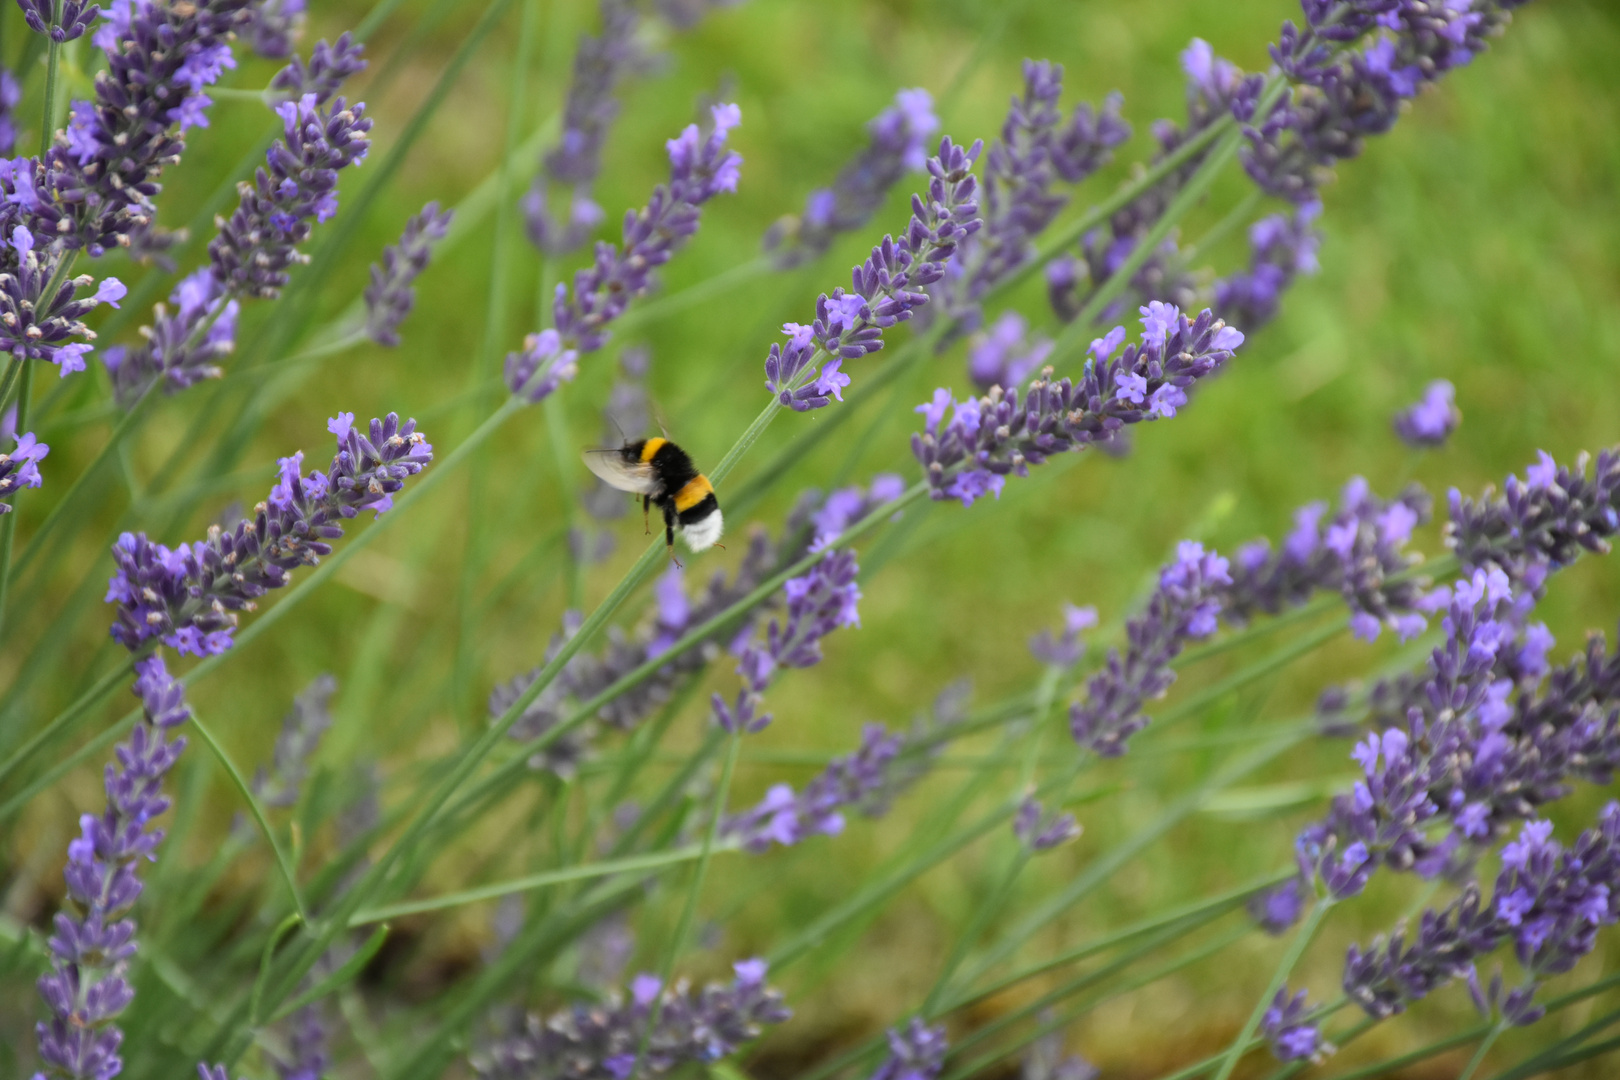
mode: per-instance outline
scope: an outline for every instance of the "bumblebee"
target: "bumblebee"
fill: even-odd
[[[663,514],[667,547],[673,548],[677,532],[695,554],[716,545],[723,533],[723,518],[711,481],[697,470],[688,454],[666,438],[657,437],[626,443],[621,447],[586,450],[582,458],[589,469],[610,486],[642,496],[644,519],[655,505]]]

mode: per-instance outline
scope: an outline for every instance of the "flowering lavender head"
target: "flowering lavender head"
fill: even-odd
[[[326,106],[319,105],[316,93],[305,93],[299,100],[280,103],[276,108],[283,124],[283,136],[267,151],[267,167],[258,168],[253,183],[240,185],[241,202],[208,247],[214,274],[227,293],[274,299],[287,283],[289,266],[309,259],[296,248],[309,237],[314,222],[328,220],[337,210],[336,186],[340,169],[362,162],[368,150],[371,121],[365,117],[363,102],[350,109],[340,96]]]
[[[1080,633],[1096,626],[1098,619],[1096,609],[1091,606],[1079,607],[1065,602],[1063,628],[1056,634],[1044,629],[1030,639],[1029,646],[1031,653],[1040,661],[1053,667],[1066,668],[1078,663],[1084,653],[1084,645],[1080,640]]]
[[[127,410],[155,385],[160,383],[165,393],[174,393],[204,379],[218,378],[224,373],[220,363],[233,351],[239,303],[228,297],[210,267],[201,268],[178,283],[168,299],[174,310],[162,304],[155,305],[153,323],[140,329],[145,342],[133,347],[115,346],[102,353],[119,405]]]
[[[280,460],[280,480],[251,518],[239,522],[229,531],[211,527],[206,539],[170,549],[139,534],[122,533],[112,549],[116,568],[105,599],[118,606],[110,635],[133,652],[153,637],[185,654],[215,655],[229,648],[239,610],[253,610],[257,596],[288,584],[293,569],[314,564],[333,550],[330,542],[344,535],[341,522],[367,508],[379,515],[391,507],[393,494],[431,461],[432,449],[411,420],[401,424],[396,413],[370,423],[369,438],[354,426],[352,413],[342,413],[328,423],[339,445],[328,471],[301,476],[302,452]]]
[[[1477,959],[1492,952],[1502,941],[1501,929],[1481,898],[1478,885],[1469,881],[1456,900],[1441,911],[1425,910],[1409,945],[1405,930],[1376,940],[1365,950],[1353,944],[1348,950],[1342,980],[1344,992],[1370,1016],[1381,1020],[1403,1011],[1410,1002],[1421,999],[1440,986],[1456,978],[1469,975]]]
[[[22,224],[13,227],[0,255],[0,264],[8,268],[0,272],[0,349],[22,359],[45,359],[56,365],[61,376],[85,370],[84,356],[92,350],[90,344],[72,338],[93,339],[95,335],[81,320],[101,302],[115,306],[128,292],[117,278],[105,277],[98,283],[87,274],[60,283],[53,295],[45,295],[61,256],[37,249],[35,236]],[[81,297],[79,291],[96,284],[94,293]]]
[[[1072,814],[1064,813],[1046,812],[1032,794],[1026,794],[1014,816],[1013,829],[1015,837],[1032,853],[1040,853],[1077,838],[1082,831]]]
[[[941,1072],[948,1047],[944,1026],[929,1026],[920,1018],[913,1018],[907,1026],[888,1030],[889,1054],[869,1080],[934,1080]]]
[[[1583,551],[1606,553],[1609,549],[1608,538],[1620,530],[1620,453],[1603,450],[1589,476],[1590,457],[1582,453],[1570,467],[1559,466],[1550,455],[1540,451],[1540,461],[1527,469],[1523,480],[1510,475],[1499,498],[1489,487],[1480,499],[1464,498],[1455,488],[1450,493],[1450,521],[1446,530],[1446,542],[1466,568],[1494,565],[1506,571],[1512,580],[1520,580],[1535,567],[1562,567],[1572,562]]]
[[[80,817],[81,835],[69,844],[66,877],[68,909],[56,915],[50,940],[51,970],[39,979],[37,986],[52,1015],[36,1025],[39,1055],[50,1077],[108,1080],[122,1070],[118,1050],[123,1036],[114,1022],[135,996],[126,976],[129,957],[135,953],[135,923],[126,917],[144,888],[135,871],[143,859],[150,859],[165,833],[151,824],[170,806],[161,786],[185,747],[185,738],[171,738],[172,731],[191,716],[180,683],[169,675],[159,655],[137,661],[135,691],[144,709],[129,739],[115,748],[115,762],[107,764],[103,778],[107,801],[104,811]]]
[[[838,835],[846,825],[842,811],[849,808],[871,812],[874,807],[886,805],[883,795],[891,783],[892,765],[903,749],[904,741],[879,724],[865,724],[859,749],[835,759],[797,795],[788,785],[774,785],[760,802],[748,810],[728,817],[722,822],[722,835],[735,840],[746,852],[763,853],[773,845],[792,846],[813,835]]]
[[[296,696],[291,709],[285,717],[274,748],[271,768],[259,767],[252,782],[252,790],[266,806],[286,808],[296,804],[312,758],[324,733],[332,724],[330,702],[337,689],[336,679],[331,674],[322,674]]]
[[[1493,912],[1512,942],[1519,965],[1536,981],[1565,973],[1594,948],[1597,928],[1615,923],[1620,916],[1620,804],[1610,802],[1603,811],[1598,827],[1583,833],[1571,850],[1551,838],[1552,824],[1544,820],[1526,821],[1518,839],[1501,850],[1502,871],[1495,882]]]
[[[535,404],[549,396],[564,382],[571,381],[577,373],[577,350],[563,347],[563,339],[556,330],[549,329],[525,337],[524,351],[507,354],[504,367],[505,382],[511,393],[530,404]]]
[[[881,206],[890,189],[907,171],[925,168],[927,139],[940,127],[929,92],[920,88],[899,90],[892,105],[866,125],[871,140],[861,154],[841,171],[832,187],[812,191],[803,212],[772,227],[765,237],[765,250],[774,253],[778,265],[787,269],[826,252],[838,235],[861,228]]]
[[[1454,402],[1456,390],[1448,380],[1436,380],[1427,387],[1422,398],[1407,409],[1398,412],[1393,419],[1394,428],[1399,437],[1409,445],[1416,448],[1442,446],[1461,422],[1461,414]]]
[[[1038,334],[1032,339],[1026,339],[1027,322],[1018,312],[1009,310],[1003,313],[987,330],[977,333],[970,339],[968,349],[968,371],[970,379],[981,392],[988,393],[993,387],[1012,388],[1022,385],[1046,360],[1053,348],[1053,342]]]
[[[1251,257],[1249,267],[1217,282],[1215,286],[1215,309],[1229,322],[1251,332],[1271,320],[1279,308],[1281,297],[1297,275],[1317,273],[1316,252],[1322,238],[1313,223],[1321,210],[1321,202],[1312,200],[1299,206],[1290,214],[1275,214],[1262,219],[1250,229]]]
[[[96,4],[87,4],[82,0],[61,0],[62,6],[59,13],[53,14],[53,0],[17,0],[29,28],[59,44],[79,38],[102,12]]]
[[[49,445],[39,442],[31,431],[18,436],[12,436],[15,440],[15,448],[8,453],[0,453],[0,498],[12,495],[23,487],[39,488],[43,481],[37,464],[49,454]],[[10,503],[0,502],[0,513],[9,513],[13,509]]]
[[[1316,1055],[1321,1047],[1321,1039],[1318,1025],[1305,1019],[1309,1012],[1306,991],[1301,990],[1291,997],[1284,985],[1277,992],[1272,1004],[1262,1017],[1260,1033],[1268,1042],[1275,1057],[1284,1062],[1309,1059]]]
[[[298,56],[292,56],[287,65],[271,79],[270,87],[292,101],[299,101],[306,95],[314,95],[316,106],[323,106],[334,97],[349,78],[365,69],[364,46],[345,31],[333,44],[323,40],[316,43],[307,64]],[[302,8],[302,0],[284,0],[283,11],[295,5]]]
[[[381,262],[370,266],[371,281],[364,294],[367,310],[366,335],[382,346],[395,346],[399,344],[398,328],[412,309],[415,301],[414,280],[428,265],[433,245],[447,235],[453,214],[452,210],[440,210],[437,201],[429,201],[420,212],[408,221],[398,243],[384,249]]]
[[[269,59],[283,59],[292,55],[295,42],[302,32],[304,24],[306,4],[305,0],[259,0],[252,8],[253,20],[243,33],[256,54]]]
[[[653,271],[666,263],[698,230],[701,205],[720,192],[734,192],[740,175],[741,157],[727,148],[728,133],[741,122],[740,108],[733,104],[718,104],[710,109],[711,124],[707,136],[694,123],[666,144],[671,168],[669,183],[656,187],[646,208],[625,212],[622,250],[602,241],[597,245],[594,265],[576,272],[571,299],[567,285],[559,283],[554,300],[555,326],[571,349],[590,353],[607,342],[606,326],[622,314],[632,300],[654,287]]]

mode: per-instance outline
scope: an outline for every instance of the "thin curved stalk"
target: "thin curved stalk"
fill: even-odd
[[[1227,1050],[1216,1073],[1215,1080],[1228,1080],[1240,1059],[1249,1047],[1262,1020],[1272,1001],[1300,959],[1332,905],[1331,901],[1320,898],[1315,901],[1296,932],[1288,948],[1237,1038]]]

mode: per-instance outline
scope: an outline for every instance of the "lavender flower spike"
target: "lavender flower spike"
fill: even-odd
[[[929,1026],[920,1018],[914,1017],[907,1026],[888,1030],[889,1054],[869,1080],[934,1080],[942,1070],[948,1044],[943,1026]]]
[[[0,453],[0,499],[12,495],[22,488],[39,488],[43,481],[37,464],[49,454],[49,445],[38,442],[33,432],[28,432],[15,437],[16,447],[10,453]],[[0,502],[0,514],[12,512],[11,503]]]
[[[1418,448],[1434,448],[1443,445],[1461,422],[1461,413],[1455,405],[1455,387],[1447,380],[1436,380],[1427,387],[1422,398],[1410,407],[1396,414],[1392,423],[1398,436],[1411,447]]]
[[[287,808],[295,805],[309,769],[309,761],[316,751],[322,736],[332,723],[330,703],[337,689],[337,680],[331,674],[322,674],[296,696],[291,709],[283,720],[282,729],[275,743],[271,768],[259,767],[252,781],[252,790],[267,807]]]
[[[164,304],[155,305],[153,323],[140,329],[145,342],[135,347],[113,346],[101,355],[112,381],[116,402],[127,411],[155,384],[161,383],[164,393],[174,393],[204,379],[218,378],[224,373],[221,363],[233,350],[239,303],[227,297],[212,269],[204,266],[178,283],[168,299],[175,309],[172,315]]]
[[[412,283],[427,267],[434,244],[446,237],[453,215],[453,210],[440,210],[437,201],[429,201],[419,213],[408,221],[399,242],[384,249],[381,262],[370,266],[371,282],[364,294],[367,311],[366,335],[383,346],[399,345],[398,328],[414,306],[415,294]]]
[[[306,0],[258,0],[252,10],[253,20],[243,34],[257,55],[271,59],[282,59],[291,56],[296,38],[301,35],[305,20]]]
[[[101,14],[101,9],[95,4],[87,4],[82,0],[62,0],[62,6],[59,16],[53,17],[53,0],[17,0],[19,8],[23,11],[27,25],[34,31],[47,36],[58,44],[78,39]]]
[[[1078,837],[1082,830],[1072,814],[1046,812],[1032,794],[1026,794],[1014,817],[1013,828],[1014,835],[1032,853],[1037,854],[1051,849]]]
[[[846,826],[842,809],[853,807],[868,813],[885,804],[883,797],[891,787],[891,766],[904,747],[904,740],[879,724],[868,724],[863,727],[861,744],[856,751],[836,758],[797,795],[788,784],[774,785],[757,806],[722,821],[722,836],[737,839],[744,851],[758,854],[769,850],[773,844],[792,846],[813,835],[839,835]]]
[[[0,155],[10,154],[15,146],[17,135],[15,111],[21,100],[21,88],[14,74],[8,69],[0,68]]]
[[[122,1069],[118,1052],[123,1036],[114,1022],[134,998],[126,974],[128,958],[135,952],[135,923],[126,917],[144,888],[135,871],[144,857],[151,857],[165,833],[149,824],[170,806],[161,785],[186,745],[185,738],[170,739],[170,733],[190,716],[180,684],[169,675],[160,656],[137,661],[134,691],[142,700],[143,712],[129,740],[119,745],[105,771],[106,810],[80,818],[81,836],[69,844],[65,872],[69,909],[56,915],[50,942],[52,970],[39,979],[38,988],[53,1016],[36,1025],[39,1053],[47,1077],[107,1080]]]
[[[350,33],[346,32],[331,44],[323,40],[315,44],[308,64],[295,54],[286,66],[273,78],[269,86],[285,95],[288,100],[297,101],[307,94],[314,94],[316,106],[324,106],[339,90],[347,79],[365,69],[364,46],[354,41]],[[303,0],[284,0],[287,9],[296,3],[302,5]]]
[[[1248,268],[1216,282],[1214,308],[1227,321],[1250,333],[1275,317],[1282,296],[1298,274],[1311,275],[1318,271],[1316,255],[1322,237],[1313,222],[1321,213],[1321,202],[1312,200],[1296,208],[1292,214],[1274,214],[1261,219],[1250,228],[1251,259]]]
[[[333,550],[330,542],[344,535],[341,522],[367,508],[379,515],[391,507],[393,494],[432,461],[432,448],[410,420],[402,424],[395,413],[370,423],[369,438],[354,426],[352,413],[341,413],[327,424],[339,446],[328,470],[300,476],[303,452],[280,460],[280,480],[254,514],[227,532],[213,526],[205,539],[171,549],[148,540],[145,534],[122,534],[112,549],[117,570],[110,580],[106,600],[118,605],[110,635],[132,652],[154,637],[183,653],[208,656],[230,648],[239,610],[254,610],[256,597],[289,583],[292,570],[314,564]]]
[[[555,324],[565,343],[582,353],[597,350],[607,341],[606,326],[621,315],[632,300],[653,288],[653,271],[665,264],[698,229],[701,205],[717,194],[736,191],[742,158],[726,148],[728,133],[742,122],[740,109],[734,104],[722,104],[711,107],[712,128],[704,137],[695,123],[666,144],[672,169],[669,183],[656,188],[646,208],[625,213],[622,251],[605,242],[597,243],[595,264],[575,274],[572,299],[566,284],[558,283],[554,301]]]
[[[47,249],[36,251],[36,237],[24,225],[13,226],[5,244],[0,250],[0,265],[12,264],[4,255],[14,255],[12,268],[0,273],[0,350],[25,359],[43,359],[57,365],[61,376],[85,370],[84,356],[92,350],[90,344],[70,338],[94,339],[95,335],[81,319],[102,302],[118,307],[127,290],[120,281],[111,277],[103,278],[93,294],[81,299],[76,296],[78,290],[96,283],[89,275],[82,275],[61,284],[53,297],[43,295],[61,256]]]
[[[1262,1017],[1260,1033],[1270,1045],[1275,1058],[1284,1062],[1315,1058],[1326,1049],[1321,1039],[1318,1025],[1305,1019],[1308,1012],[1306,991],[1301,990],[1291,997],[1284,985],[1278,991],[1271,1006]]]
[[[1068,668],[1079,662],[1085,651],[1084,645],[1080,640],[1080,633],[1097,625],[1098,615],[1094,606],[1079,607],[1065,602],[1063,606],[1064,624],[1062,631],[1055,635],[1049,630],[1044,629],[1029,639],[1029,649],[1036,659],[1050,666],[1058,668]]]

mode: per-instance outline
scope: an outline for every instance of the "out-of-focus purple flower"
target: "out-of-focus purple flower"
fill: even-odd
[[[1149,723],[1141,709],[1146,701],[1163,696],[1176,679],[1171,664],[1188,640],[1210,636],[1216,629],[1223,588],[1231,584],[1228,560],[1192,541],[1181,542],[1176,559],[1161,570],[1159,584],[1142,615],[1127,622],[1127,649],[1122,657],[1118,649],[1111,649],[1106,667],[1090,679],[1084,699],[1070,708],[1070,730],[1079,744],[1103,757],[1121,756],[1130,737]]]
[[[553,328],[525,337],[523,352],[508,353],[504,366],[505,383],[511,392],[531,404],[538,403],[556,391],[564,382],[571,381],[577,373],[577,350],[563,347],[563,337]]]
[[[974,334],[968,345],[968,375],[980,392],[988,393],[993,387],[1012,388],[1022,385],[1045,361],[1053,347],[1052,341],[1038,334],[1033,340],[1026,340],[1027,323],[1017,311],[1007,310],[986,330]]]
[[[329,1034],[318,1004],[313,1003],[296,1011],[291,1018],[287,1044],[287,1058],[269,1054],[279,1080],[317,1080],[325,1074],[331,1062],[328,1046]]]
[[[314,223],[328,220],[337,210],[336,186],[340,169],[362,162],[368,150],[371,121],[365,117],[363,102],[348,108],[343,97],[334,98],[328,107],[317,104],[317,94],[307,92],[300,99],[281,103],[275,108],[283,121],[283,136],[267,151],[267,167],[258,168],[253,183],[241,185],[241,202],[208,247],[215,276],[230,295],[275,298],[288,281],[288,267],[308,259],[296,247],[310,236]]]
[[[432,247],[447,234],[453,215],[453,210],[440,210],[437,201],[431,201],[408,221],[398,243],[385,248],[380,262],[370,267],[371,281],[364,294],[367,311],[366,333],[373,341],[385,346],[397,346],[399,342],[398,328],[414,306],[415,292],[412,283],[426,268],[431,257]]]
[[[948,1045],[944,1026],[929,1026],[920,1018],[914,1018],[905,1026],[888,1030],[889,1054],[869,1080],[934,1080],[941,1072]]]
[[[309,764],[325,731],[332,725],[330,702],[337,689],[337,680],[331,674],[322,674],[295,697],[292,707],[284,718],[274,749],[270,769],[260,765],[252,781],[252,790],[265,806],[287,808],[295,805],[309,770]]]
[[[295,43],[302,32],[305,19],[306,0],[259,0],[252,7],[252,21],[243,34],[257,55],[270,59],[283,59],[292,55]]]
[[[14,75],[9,69],[0,67],[0,155],[10,154],[14,148],[18,132],[15,117],[15,110],[21,99],[21,88]]]
[[[350,33],[345,32],[334,42],[318,41],[313,48],[308,64],[294,54],[286,66],[271,79],[270,87],[290,101],[297,102],[307,95],[313,95],[317,106],[324,106],[335,96],[349,78],[365,69],[364,45],[354,40]]]
[[[1318,1053],[1322,1045],[1318,1024],[1306,1020],[1309,1012],[1306,990],[1300,990],[1290,998],[1286,985],[1278,989],[1272,1004],[1262,1017],[1260,1033],[1268,1042],[1275,1057],[1282,1062],[1309,1059]]]
[[[839,835],[845,826],[843,808],[865,809],[874,805],[886,805],[886,798],[876,802],[875,797],[889,794],[889,768],[904,748],[904,741],[879,724],[866,724],[858,750],[835,759],[798,794],[786,783],[773,786],[759,804],[747,811],[727,817],[722,825],[722,835],[735,838],[744,850],[760,854],[774,845],[792,846],[813,835]]]
[[[778,992],[765,986],[766,964],[762,959],[735,963],[735,977],[729,985],[712,983],[696,994],[683,981],[665,988],[655,976],[641,975],[633,981],[629,997],[613,992],[604,1004],[579,1004],[548,1017],[530,1014],[522,1032],[497,1041],[471,1057],[472,1070],[483,1080],[635,1080],[666,1075],[682,1065],[713,1063],[731,1054],[738,1046],[759,1036],[765,1026],[780,1023],[792,1016]]]
[[[1303,912],[1304,902],[1304,893],[1298,878],[1291,878],[1274,887],[1257,892],[1247,904],[1247,910],[1258,925],[1269,934],[1280,935],[1297,922]]]
[[[1014,816],[1013,831],[1018,840],[1033,853],[1041,853],[1077,838],[1082,830],[1072,814],[1066,813],[1046,812],[1032,794],[1026,794]]]
[[[1079,1055],[1065,1055],[1062,1030],[1052,1030],[1034,1041],[1024,1055],[1020,1070],[1020,1080],[1098,1080],[1101,1074],[1096,1067]],[[1039,1017],[1043,1023],[1048,1019],[1044,1013]]]
[[[169,298],[173,313],[163,303],[155,306],[152,324],[142,328],[143,343],[132,347],[115,346],[102,353],[119,406],[129,409],[157,383],[169,394],[190,387],[200,380],[220,377],[224,373],[220,363],[233,351],[239,303],[227,296],[211,267],[202,267],[178,283]]]
[[[52,1018],[36,1025],[39,1054],[47,1077],[81,1080],[109,1080],[123,1068],[118,1052],[123,1035],[114,1022],[133,1000],[134,991],[126,976],[129,957],[136,951],[134,922],[126,917],[144,889],[136,870],[143,859],[150,859],[165,833],[150,824],[171,805],[161,786],[187,743],[170,735],[191,716],[180,683],[169,675],[160,655],[137,660],[134,693],[142,699],[143,711],[128,741],[120,744],[105,771],[106,809],[80,817],[81,835],[69,844],[66,877],[68,909],[57,914],[49,944],[52,969],[37,981]]]
[[[82,0],[61,0],[62,6],[59,13],[53,13],[53,0],[16,0],[29,28],[60,44],[80,38],[101,13],[101,9],[96,4],[87,4]]]
[[[668,261],[698,230],[702,205],[720,192],[735,192],[743,159],[727,148],[728,133],[742,122],[740,110],[735,104],[717,104],[710,109],[711,127],[705,136],[695,123],[667,143],[671,172],[669,183],[657,186],[645,208],[625,212],[622,250],[606,242],[598,242],[594,264],[575,273],[572,296],[566,284],[558,283],[553,304],[556,328],[570,348],[585,354],[600,348],[607,340],[607,326],[624,312],[631,301],[654,287],[653,272]]]
[[[764,693],[778,669],[812,667],[822,659],[820,640],[839,627],[860,626],[858,605],[861,595],[857,582],[858,566],[852,549],[822,549],[827,553],[802,576],[787,580],[782,587],[787,609],[783,621],[772,620],[764,632],[764,641],[748,644],[741,652],[736,672],[744,682],[731,706],[716,692],[711,699],[717,724],[726,731],[758,732],[771,722],[771,714],[759,712]]]
[[[1438,380],[1429,384],[1420,400],[1408,408],[1397,413],[1393,420],[1394,429],[1400,438],[1413,447],[1437,447],[1443,445],[1461,422],[1461,413],[1454,403],[1456,388],[1447,380]]]
[[[863,152],[840,172],[832,187],[811,192],[804,210],[773,225],[764,238],[765,251],[772,253],[777,265],[786,269],[824,254],[838,235],[863,227],[883,203],[890,189],[907,171],[925,168],[927,140],[940,126],[926,89],[900,89],[893,104],[866,125],[870,140]]]
[[[1205,310],[1193,321],[1167,305],[1143,309],[1144,339],[1114,356],[1125,336],[1122,327],[1091,343],[1090,360],[1078,382],[1065,378],[1053,384],[1045,375],[1030,384],[1022,397],[1016,387],[957,403],[948,390],[937,390],[933,401],[916,408],[925,417],[924,432],[913,435],[912,448],[937,499],[959,498],[968,505],[987,490],[997,490],[1006,475],[1028,476],[1028,466],[1044,463],[1051,455],[1115,441],[1124,427],[1154,418],[1171,417],[1186,400],[1185,390],[1226,363],[1244,336]]]
[[[36,238],[28,228],[20,224],[12,227],[6,244],[0,246],[0,282],[0,350],[19,358],[43,360],[56,364],[62,377],[85,369],[84,356],[93,349],[88,343],[71,338],[93,339],[95,335],[81,319],[102,302],[116,307],[127,291],[117,278],[105,277],[98,283],[87,274],[60,283],[53,295],[44,295],[62,256],[51,249],[37,249]],[[78,292],[96,284],[95,292],[80,298]]]
[[[8,453],[0,453],[0,499],[12,495],[22,488],[39,488],[43,481],[37,464],[49,454],[49,446],[38,441],[31,431],[18,436],[8,436],[15,439],[15,448]],[[0,502],[0,514],[12,512],[11,503]],[[7,433],[0,433],[0,437],[8,437]]]
[[[1096,608],[1091,606],[1080,607],[1065,602],[1063,629],[1056,634],[1045,628],[1029,639],[1029,649],[1036,659],[1053,667],[1066,668],[1078,663],[1084,653],[1084,645],[1080,640],[1080,633],[1097,626],[1098,618]]]
[[[369,438],[353,425],[353,413],[342,413],[328,424],[339,446],[328,470],[300,476],[303,452],[280,460],[280,479],[265,502],[228,532],[213,526],[206,539],[170,549],[139,534],[123,533],[112,548],[116,569],[105,599],[118,607],[110,635],[132,652],[153,637],[185,654],[210,655],[229,649],[239,610],[253,610],[257,596],[289,583],[291,570],[315,564],[333,550],[330,542],[344,535],[341,522],[368,508],[378,515],[391,507],[393,494],[432,461],[432,448],[410,420],[401,424],[396,414],[370,421]]]
[[[1261,219],[1250,230],[1251,257],[1249,267],[1216,282],[1214,308],[1225,320],[1251,333],[1270,321],[1278,310],[1281,297],[1297,275],[1314,275],[1318,269],[1316,254],[1322,237],[1313,222],[1321,213],[1321,202],[1313,200],[1296,207],[1291,214],[1274,214]]]
[[[810,325],[784,324],[787,345],[772,344],[765,365],[766,385],[782,404],[801,412],[824,407],[833,399],[817,365],[820,359],[855,360],[883,347],[882,331],[908,319],[930,299],[922,289],[942,278],[960,243],[979,229],[977,182],[970,169],[982,146],[978,141],[965,151],[946,137],[927,165],[931,178],[927,196],[913,195],[912,218],[900,242],[887,235],[864,263],[852,270],[852,291],[839,288],[818,298],[815,319]]]

